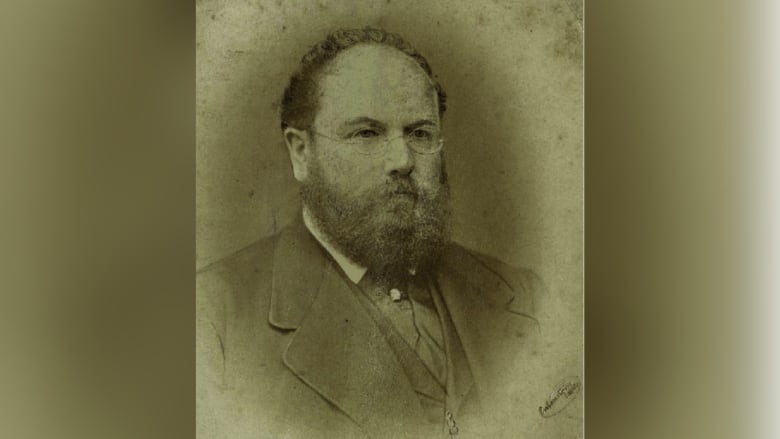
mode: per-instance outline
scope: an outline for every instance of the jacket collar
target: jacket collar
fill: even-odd
[[[322,249],[308,231],[300,218],[282,230],[276,242],[273,259],[273,274],[271,298],[268,319],[270,324],[280,329],[287,330],[296,329],[308,310],[315,296],[329,262]]]
[[[528,351],[519,347],[535,339],[539,332],[538,322],[532,317],[533,311],[532,292],[521,278],[519,284],[511,283],[485,261],[459,246],[451,245],[444,253],[437,278],[443,298],[462,345],[477,386],[483,397],[506,384],[506,367],[518,359],[512,355]]]

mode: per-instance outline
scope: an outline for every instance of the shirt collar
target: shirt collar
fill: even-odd
[[[359,283],[367,271],[367,268],[360,265],[352,261],[327,242],[325,238],[312,219],[308,210],[305,206],[303,209],[303,220],[305,225],[309,231],[314,237],[328,252],[334,259],[350,280],[355,284]]]

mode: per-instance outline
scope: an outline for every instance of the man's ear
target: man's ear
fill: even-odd
[[[289,127],[284,130],[284,136],[290,157],[295,179],[300,182],[304,182],[308,177],[308,167],[311,160],[311,139],[307,132],[295,128]]]

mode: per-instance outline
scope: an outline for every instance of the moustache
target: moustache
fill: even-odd
[[[420,197],[420,191],[416,184],[411,180],[396,180],[388,182],[386,189],[386,194],[390,197],[401,195],[410,196],[416,200]]]

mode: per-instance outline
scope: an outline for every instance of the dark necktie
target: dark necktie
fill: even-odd
[[[398,282],[404,284],[394,286],[378,284],[369,273],[364,276],[359,285],[369,296],[382,313],[387,317],[404,340],[411,346],[428,369],[440,384],[444,386],[446,379],[446,354],[444,349],[443,336],[439,317],[429,291],[426,279],[413,276],[406,282]]]

